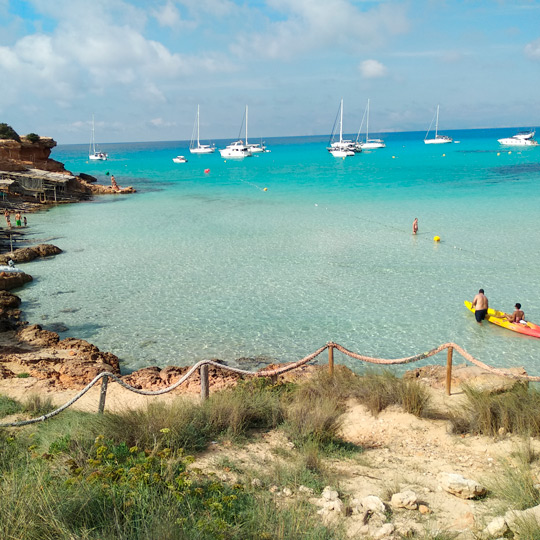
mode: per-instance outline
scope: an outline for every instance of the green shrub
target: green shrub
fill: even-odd
[[[40,141],[40,136],[35,133],[30,133],[25,136],[25,137],[29,142],[36,143]]]
[[[51,397],[44,398],[37,394],[35,394],[28,397],[23,404],[23,412],[28,413],[33,417],[38,417],[49,413],[56,409],[54,405],[53,405]]]
[[[5,123],[0,123],[0,139],[14,140],[18,142],[21,142],[20,136],[18,135],[12,127]]]
[[[451,423],[453,431],[457,433],[476,433],[496,437],[501,429],[507,432],[528,436],[540,436],[540,392],[533,388],[528,388],[523,385],[519,385],[512,390],[499,394],[493,394],[464,386],[463,389],[467,399],[463,406],[451,415]]]

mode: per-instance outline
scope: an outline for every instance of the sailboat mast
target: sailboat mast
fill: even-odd
[[[94,115],[92,115],[92,133],[90,149],[90,150],[93,155],[96,151],[95,146],[95,126]]]
[[[201,147],[200,146],[199,131],[199,105],[198,103],[197,112],[197,148]]]
[[[436,121],[435,138],[436,140],[437,138],[438,129],[439,111],[439,105],[437,106]]]
[[[248,105],[246,105],[245,115],[246,119],[245,136],[245,144],[247,147],[248,143]]]
[[[340,144],[342,141],[342,129],[343,111],[343,99],[341,99],[340,114]]]
[[[368,97],[367,106],[366,125],[366,144],[369,138],[369,114],[370,100]]]

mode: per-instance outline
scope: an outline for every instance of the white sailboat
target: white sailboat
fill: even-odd
[[[245,134],[246,144],[240,139],[230,144],[225,148],[219,150],[221,157],[228,158],[237,159],[241,159],[252,156],[250,149],[247,144],[247,136],[248,134],[247,129],[248,121],[247,123],[248,108],[246,104],[245,115],[245,121],[246,127]]]
[[[330,145],[327,149],[334,157],[341,157],[354,156],[355,154],[354,144],[352,141],[343,139],[343,132],[342,128],[343,116],[343,100],[342,98],[340,104],[339,119],[339,140],[333,142],[334,133],[332,133]]]
[[[89,152],[89,160],[107,160],[108,156],[109,155],[96,149],[95,138],[95,131],[94,114],[92,117],[92,128],[90,145]]]
[[[190,144],[190,153],[195,154],[209,154],[215,152],[215,146],[202,144],[200,142],[199,116],[199,104],[197,107],[197,113],[194,125],[191,139]],[[196,138],[194,137],[196,132]]]
[[[441,144],[454,142],[452,138],[448,136],[438,134],[439,109],[439,105],[437,105],[436,117],[435,136],[434,138],[428,139],[428,136],[431,129],[431,125],[433,124],[433,119],[429,128],[424,140],[425,144]]]
[[[366,137],[364,142],[358,142],[358,137],[356,142],[361,149],[370,149],[385,148],[386,146],[382,139],[369,139],[369,117],[370,103],[370,99],[368,99],[366,109],[364,115],[366,119]],[[361,125],[358,136],[363,126]]]

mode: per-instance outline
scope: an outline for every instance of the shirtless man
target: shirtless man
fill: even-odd
[[[481,324],[485,318],[487,313],[488,307],[488,299],[484,294],[484,290],[480,289],[478,294],[474,298],[472,302],[472,307],[475,308],[475,316],[477,323]]]
[[[418,218],[415,218],[413,222],[412,229],[414,235],[416,235],[418,231]]]
[[[516,302],[515,306],[515,310],[512,315],[505,314],[505,315],[509,322],[516,323],[520,323],[518,322],[524,321],[525,315],[523,311],[521,309],[521,304]]]

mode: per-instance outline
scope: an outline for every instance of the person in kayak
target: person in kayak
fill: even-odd
[[[525,315],[523,311],[521,309],[521,305],[520,303],[516,303],[514,312],[510,315],[509,314],[505,314],[505,316],[508,320],[509,322],[516,323],[521,323],[519,322],[525,323]]]
[[[485,318],[488,310],[488,300],[484,293],[484,289],[479,289],[479,293],[475,296],[472,302],[472,307],[475,308],[475,316],[477,323],[481,324]]]

